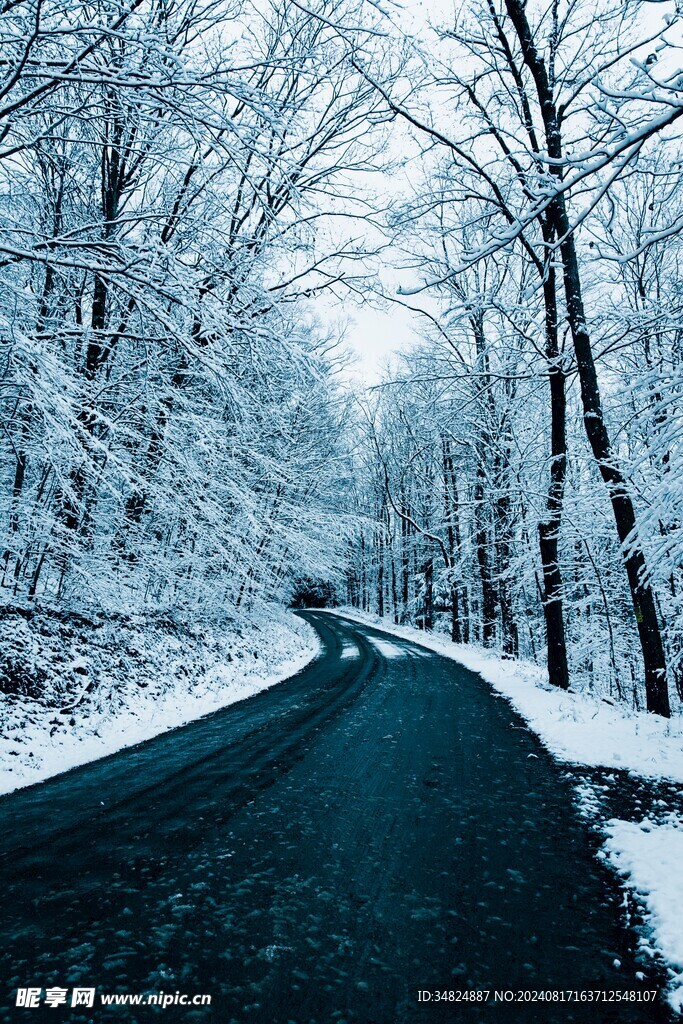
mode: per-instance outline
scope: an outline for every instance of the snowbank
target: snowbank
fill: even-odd
[[[491,651],[469,645],[455,644],[443,635],[431,634],[342,608],[334,614],[379,628],[390,634],[413,642],[454,660],[476,672],[509,701],[557,759],[579,765],[621,769],[646,778],[683,782],[683,721],[680,714],[670,720],[617,706],[590,694],[563,692],[549,685],[546,671],[531,663],[506,660]],[[680,1013],[683,1009],[683,819],[670,812],[653,821],[632,822],[614,819],[596,823],[606,837],[603,853],[643,905],[645,918],[652,934],[652,944],[669,965],[670,980],[669,1003]],[[598,814],[599,800],[592,799],[588,783],[583,783],[579,795],[584,809]],[[654,951],[645,938],[641,943],[649,952]]]
[[[683,862],[683,824],[672,814],[668,823],[656,825],[647,819],[637,823],[613,819],[606,824],[608,837],[605,847],[612,865],[625,877],[625,882],[645,903],[648,923],[653,933],[658,950],[671,967],[670,1003],[679,1012],[683,1011],[683,874],[680,867]]]
[[[15,692],[0,692],[0,793],[10,792],[155,736],[245,698],[300,671],[320,652],[315,630],[295,616],[273,608],[255,621],[246,619],[207,624],[188,624],[169,618],[146,619],[142,617],[89,622],[78,617],[55,620],[51,615],[4,615],[0,620],[0,685]]]

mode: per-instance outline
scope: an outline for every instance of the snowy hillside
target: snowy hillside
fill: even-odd
[[[247,697],[299,671],[317,655],[319,645],[314,631],[303,620],[275,608],[263,611],[258,620],[234,617],[205,623],[188,623],[174,616],[87,619],[79,616],[27,615],[7,612],[0,619],[0,646],[3,651],[0,700],[0,794],[25,786],[147,739]]]

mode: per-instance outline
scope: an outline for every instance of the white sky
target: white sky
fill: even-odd
[[[348,344],[355,356],[355,364],[351,370],[353,376],[370,386],[378,382],[382,375],[382,369],[393,355],[410,347],[418,337],[420,316],[394,306],[386,311],[366,307],[355,310],[351,315],[347,336]]]
[[[400,268],[406,255],[397,250],[387,250],[384,255],[383,266],[379,274],[379,284],[386,299],[369,292],[364,300],[348,297],[344,299],[319,298],[316,304],[318,316],[335,330],[343,331],[345,346],[354,360],[347,370],[347,375],[362,385],[372,386],[379,382],[388,363],[424,338],[430,321],[418,311],[421,307],[433,317],[438,314],[438,303],[435,297],[426,292],[402,298],[398,288],[414,288],[422,283],[417,271]],[[367,269],[370,273],[372,268],[369,264]]]

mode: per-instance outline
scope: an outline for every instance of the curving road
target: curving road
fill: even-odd
[[[648,990],[662,987],[657,966],[635,960],[636,934],[623,924],[622,893],[596,857],[593,841],[572,809],[571,774],[555,765],[510,707],[474,674],[418,646],[343,619],[305,612],[320,635],[324,652],[310,667],[286,682],[182,729],[0,800],[3,892],[0,931],[3,958],[0,1020],[141,1021],[214,1021],[223,1024],[411,1024],[422,1021],[627,1022],[668,1020],[663,1003],[493,1003],[493,990]],[[97,986],[100,992],[212,993],[211,1008],[15,1009],[14,990],[29,985]],[[418,990],[491,990],[488,1004],[418,1002]]]

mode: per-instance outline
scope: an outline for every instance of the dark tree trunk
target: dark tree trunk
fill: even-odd
[[[558,537],[555,525],[547,522],[539,524],[539,543],[543,567],[544,587],[544,599],[543,603],[547,640],[547,658],[549,679],[552,684],[564,689],[569,688],[569,678],[562,598],[562,583],[558,557]]]
[[[470,611],[469,594],[466,584],[462,589],[462,609],[461,616],[462,638],[462,642],[466,644],[470,642]]]
[[[30,405],[28,409],[21,412],[22,419],[20,445],[17,451],[9,520],[11,547],[6,548],[4,555],[3,584],[4,585],[10,559],[13,555],[15,562],[15,580],[18,576],[18,572],[21,561],[21,555],[17,548],[16,540],[20,525],[19,504],[23,489],[27,465],[27,452],[26,448],[28,427],[28,418],[31,412]]]
[[[451,638],[453,642],[462,643],[462,635],[460,614],[459,591],[457,586],[451,587]]]
[[[548,359],[551,420],[551,458],[546,520],[538,525],[540,551],[544,584],[543,607],[546,631],[548,675],[550,683],[564,689],[569,689],[569,678],[563,605],[563,584],[559,561],[559,534],[562,516],[567,460],[566,421],[566,376],[560,361],[558,338],[556,279],[554,266],[549,262],[544,283],[546,354]],[[547,222],[543,224],[545,241],[553,241],[552,228]]]
[[[430,556],[426,561],[424,565],[424,582],[425,590],[423,614],[423,629],[432,631],[434,625],[434,602],[433,579],[433,560]]]
[[[509,504],[509,495],[505,494],[496,501],[496,516],[498,529],[497,548],[499,585],[498,586],[498,599],[500,610],[503,654],[509,657],[517,657],[519,646],[518,630],[514,617],[512,597],[510,590],[509,576],[510,554],[510,539],[508,534]]]
[[[389,547],[389,551],[391,570],[391,586],[393,619],[395,624],[399,624],[399,608],[397,584],[396,566],[395,562],[393,538]]]
[[[377,613],[381,619],[384,615],[384,533],[383,510],[380,516],[380,522],[377,531],[377,554],[378,560],[377,583]]]
[[[367,590],[367,578],[366,555],[366,547],[364,535],[365,534],[361,533],[360,542],[360,577],[361,607],[363,611],[368,611]]]
[[[494,504],[495,542],[495,550],[497,566],[497,598],[500,609],[503,654],[508,657],[517,657],[519,646],[518,630],[515,620],[510,583],[511,533],[512,529],[511,516],[511,503],[509,479],[510,449],[508,438],[496,461],[496,488],[497,494]]]
[[[627,483],[614,454],[604,419],[596,370],[584,313],[578,264],[573,237],[571,233],[561,245],[568,310],[579,372],[586,433],[610,498],[618,536],[621,544],[642,651],[645,674],[647,711],[670,717],[670,707],[667,684],[664,650],[654,597],[647,578],[647,568],[643,550],[636,536],[636,520],[634,507]],[[562,235],[570,228],[564,200],[556,202],[558,229]]]
[[[450,589],[451,617],[451,639],[459,644],[462,640],[458,586],[454,576],[460,544],[459,532],[457,518],[458,514],[457,501],[457,484],[449,438],[444,435],[442,441],[444,509],[447,531],[447,547],[449,559],[449,569],[451,574]]]
[[[496,623],[496,590],[493,584],[490,555],[491,551],[489,533],[486,520],[486,511],[484,507],[484,483],[485,471],[481,456],[477,459],[476,480],[474,495],[475,539],[476,553],[481,582],[482,594],[481,614],[482,634],[482,643],[488,647],[493,645],[495,641]]]
[[[89,335],[85,355],[83,395],[77,419],[85,440],[86,447],[90,448],[90,438],[95,436],[97,425],[97,415],[94,403],[95,383],[100,370],[110,357],[125,327],[125,321],[119,330],[107,336],[106,332],[109,301],[109,287],[107,281],[97,272],[94,276]],[[101,155],[102,189],[102,212],[104,219],[103,238],[105,242],[113,236],[126,172],[118,147],[121,142],[123,127],[115,118],[111,145],[103,147]],[[64,496],[62,514],[65,525],[70,531],[87,533],[92,509],[89,502],[93,495],[87,495],[88,473],[86,462],[82,461],[71,473],[69,490]],[[128,306],[129,316],[135,306],[131,297]]]
[[[618,464],[604,419],[597,373],[585,313],[576,247],[563,193],[558,193],[549,210],[555,236],[562,240],[560,248],[568,317],[577,361],[586,433],[611,501],[616,528],[621,545],[642,652],[645,676],[647,710],[669,718],[670,712],[664,649],[654,596],[648,581],[644,553],[636,535],[635,511],[625,478]],[[507,11],[517,33],[524,60],[534,80],[541,110],[549,155],[555,162],[550,169],[558,178],[562,177],[562,138],[554,97],[544,58],[537,49],[527,18],[523,0],[505,0]]]
[[[479,443],[475,448],[476,466],[474,497],[475,547],[481,582],[482,594],[481,614],[482,640],[484,646],[491,646],[495,643],[497,602],[496,588],[493,582],[492,563],[495,544],[489,516],[486,505],[487,454],[491,447],[490,429],[489,425],[495,415],[494,399],[491,385],[483,314],[479,311],[471,317],[471,322],[477,355],[479,379],[479,397],[481,405],[481,422]]]
[[[410,592],[410,547],[409,543],[410,535],[410,531],[409,524],[406,519],[401,518],[401,579],[402,591],[401,604],[402,604],[400,621],[405,622],[408,616],[408,612]],[[406,508],[405,496],[403,494],[402,499],[402,507]]]

